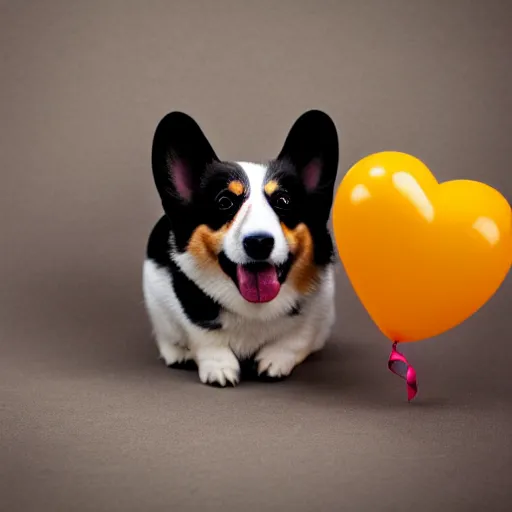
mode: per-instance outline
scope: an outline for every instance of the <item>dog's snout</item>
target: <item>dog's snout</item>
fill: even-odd
[[[264,260],[269,257],[274,247],[274,238],[270,234],[264,233],[257,233],[245,237],[243,241],[243,245],[246,253],[249,257],[255,260]]]

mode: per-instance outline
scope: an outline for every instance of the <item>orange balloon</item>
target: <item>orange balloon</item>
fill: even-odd
[[[357,295],[379,329],[392,341],[411,342],[435,336],[458,325],[472,315],[492,297],[504,280],[512,264],[512,216],[510,204],[496,189],[482,183],[466,180],[451,181],[439,184],[426,166],[412,155],[396,152],[383,152],[368,156],[357,163],[348,171],[337,191],[333,208],[334,233],[339,255]]]

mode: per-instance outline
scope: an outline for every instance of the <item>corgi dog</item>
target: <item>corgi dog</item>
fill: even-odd
[[[291,128],[278,157],[264,163],[230,162],[219,159],[198,124],[188,114],[172,111],[160,121],[154,134],[152,150],[152,167],[154,180],[164,212],[150,234],[143,266],[143,292],[145,305],[160,357],[170,367],[195,367],[202,383],[221,387],[238,385],[244,368],[251,368],[255,376],[265,380],[283,380],[311,354],[323,348],[334,324],[334,247],[328,228],[339,159],[338,134],[334,123],[328,115],[318,110],[310,110],[298,118]]]

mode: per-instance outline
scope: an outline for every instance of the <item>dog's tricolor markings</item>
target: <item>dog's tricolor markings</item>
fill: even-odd
[[[173,278],[172,283],[176,295],[180,297],[180,303],[185,314],[190,318],[192,322],[201,327],[207,329],[219,329],[221,326],[218,320],[221,307],[220,304],[210,298],[201,290],[199,286],[184,273],[178,267],[171,256],[171,250],[170,240],[171,236],[170,225],[167,217],[163,216],[156,224],[150,236],[147,248],[147,258],[152,261],[159,267],[163,269],[167,269],[171,274]]]
[[[283,231],[290,247],[290,250],[294,257],[295,261],[289,277],[292,281],[299,292],[305,294],[314,288],[318,275],[318,268],[315,264],[313,250],[313,240],[310,232],[307,226],[301,223],[293,230],[289,230],[283,223]]]
[[[222,244],[223,237],[229,228],[230,222],[229,222],[216,231],[213,231],[210,227],[205,224],[202,224],[196,228],[192,234],[187,247],[187,251],[194,256],[201,265],[207,265],[209,264],[218,265],[218,257]]]
[[[155,132],[152,154],[153,174],[165,214],[156,225],[149,239],[144,267],[144,297],[160,353],[168,365],[194,359],[202,382],[221,385],[238,382],[240,371],[238,360],[251,358],[266,377],[281,378],[290,374],[306,355],[321,348],[328,337],[334,318],[332,302],[334,293],[332,268],[333,246],[327,227],[332,201],[338,162],[338,140],[335,126],[327,115],[318,111],[310,111],[299,118],[293,126],[278,157],[265,164],[237,163],[220,161],[197,124],[186,114],[175,112],[163,117]]]

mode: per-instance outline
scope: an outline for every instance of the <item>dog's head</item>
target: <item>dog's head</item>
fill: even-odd
[[[180,112],[170,113],[160,121],[153,140],[152,161],[154,178],[165,212],[171,223],[175,255],[180,265],[206,292],[224,302],[264,303],[277,301],[281,295],[298,296],[314,288],[320,269],[331,261],[333,249],[327,226],[331,208],[338,163],[338,139],[335,125],[325,113],[315,110],[304,113],[293,125],[277,158],[265,164],[235,163],[220,161],[195,120]],[[289,291],[284,293],[284,283]]]

